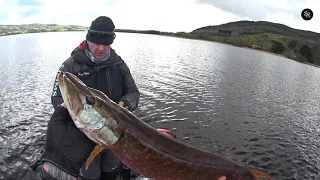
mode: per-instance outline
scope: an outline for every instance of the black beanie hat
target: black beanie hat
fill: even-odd
[[[86,38],[89,41],[98,44],[108,45],[112,44],[115,37],[115,36],[114,32],[115,28],[113,21],[108,17],[104,16],[100,16],[93,20],[89,29],[89,30],[100,31],[110,33],[109,35],[100,36],[93,33],[87,33]]]

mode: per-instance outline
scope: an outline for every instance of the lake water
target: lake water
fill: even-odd
[[[152,35],[117,33],[117,37],[113,46],[118,54],[127,62],[141,92],[141,100],[136,115],[154,127],[171,129],[180,139],[200,148],[223,154],[239,162],[270,172],[275,180],[293,180],[320,179],[320,83],[320,69],[266,53],[214,43],[202,41]],[[51,90],[56,72],[63,61],[68,58],[71,52],[85,38],[85,32],[65,32],[63,33],[47,33],[19,35],[0,37],[0,145],[0,179],[18,179],[25,173],[24,169],[37,157],[42,146],[47,123],[53,111],[50,101]]]

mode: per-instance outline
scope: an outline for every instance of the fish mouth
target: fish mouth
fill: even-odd
[[[89,93],[86,89],[86,85],[79,79],[75,76],[71,76],[69,73],[61,72],[60,73],[58,77],[58,81],[61,94],[64,101],[64,103],[72,117],[77,117],[78,114],[83,110],[84,106],[84,101],[88,104],[94,104],[94,99]]]

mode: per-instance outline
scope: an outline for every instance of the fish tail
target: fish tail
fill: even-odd
[[[253,168],[249,169],[249,171],[251,174],[255,179],[256,180],[272,180],[271,176],[267,173]]]
[[[103,146],[97,145],[96,145],[94,149],[91,153],[87,160],[86,165],[86,170],[87,170],[92,161],[104,148]]]

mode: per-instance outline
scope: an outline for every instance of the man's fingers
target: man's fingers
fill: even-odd
[[[124,102],[120,101],[119,104],[121,106],[127,109],[129,109],[129,107],[127,106],[123,106],[125,105]]]
[[[216,180],[226,180],[226,176],[221,176],[223,177],[220,177]]]
[[[62,103],[61,105],[62,107],[66,108],[66,107],[65,103]]]
[[[119,105],[123,107],[124,106],[124,102],[120,101],[119,104]]]

